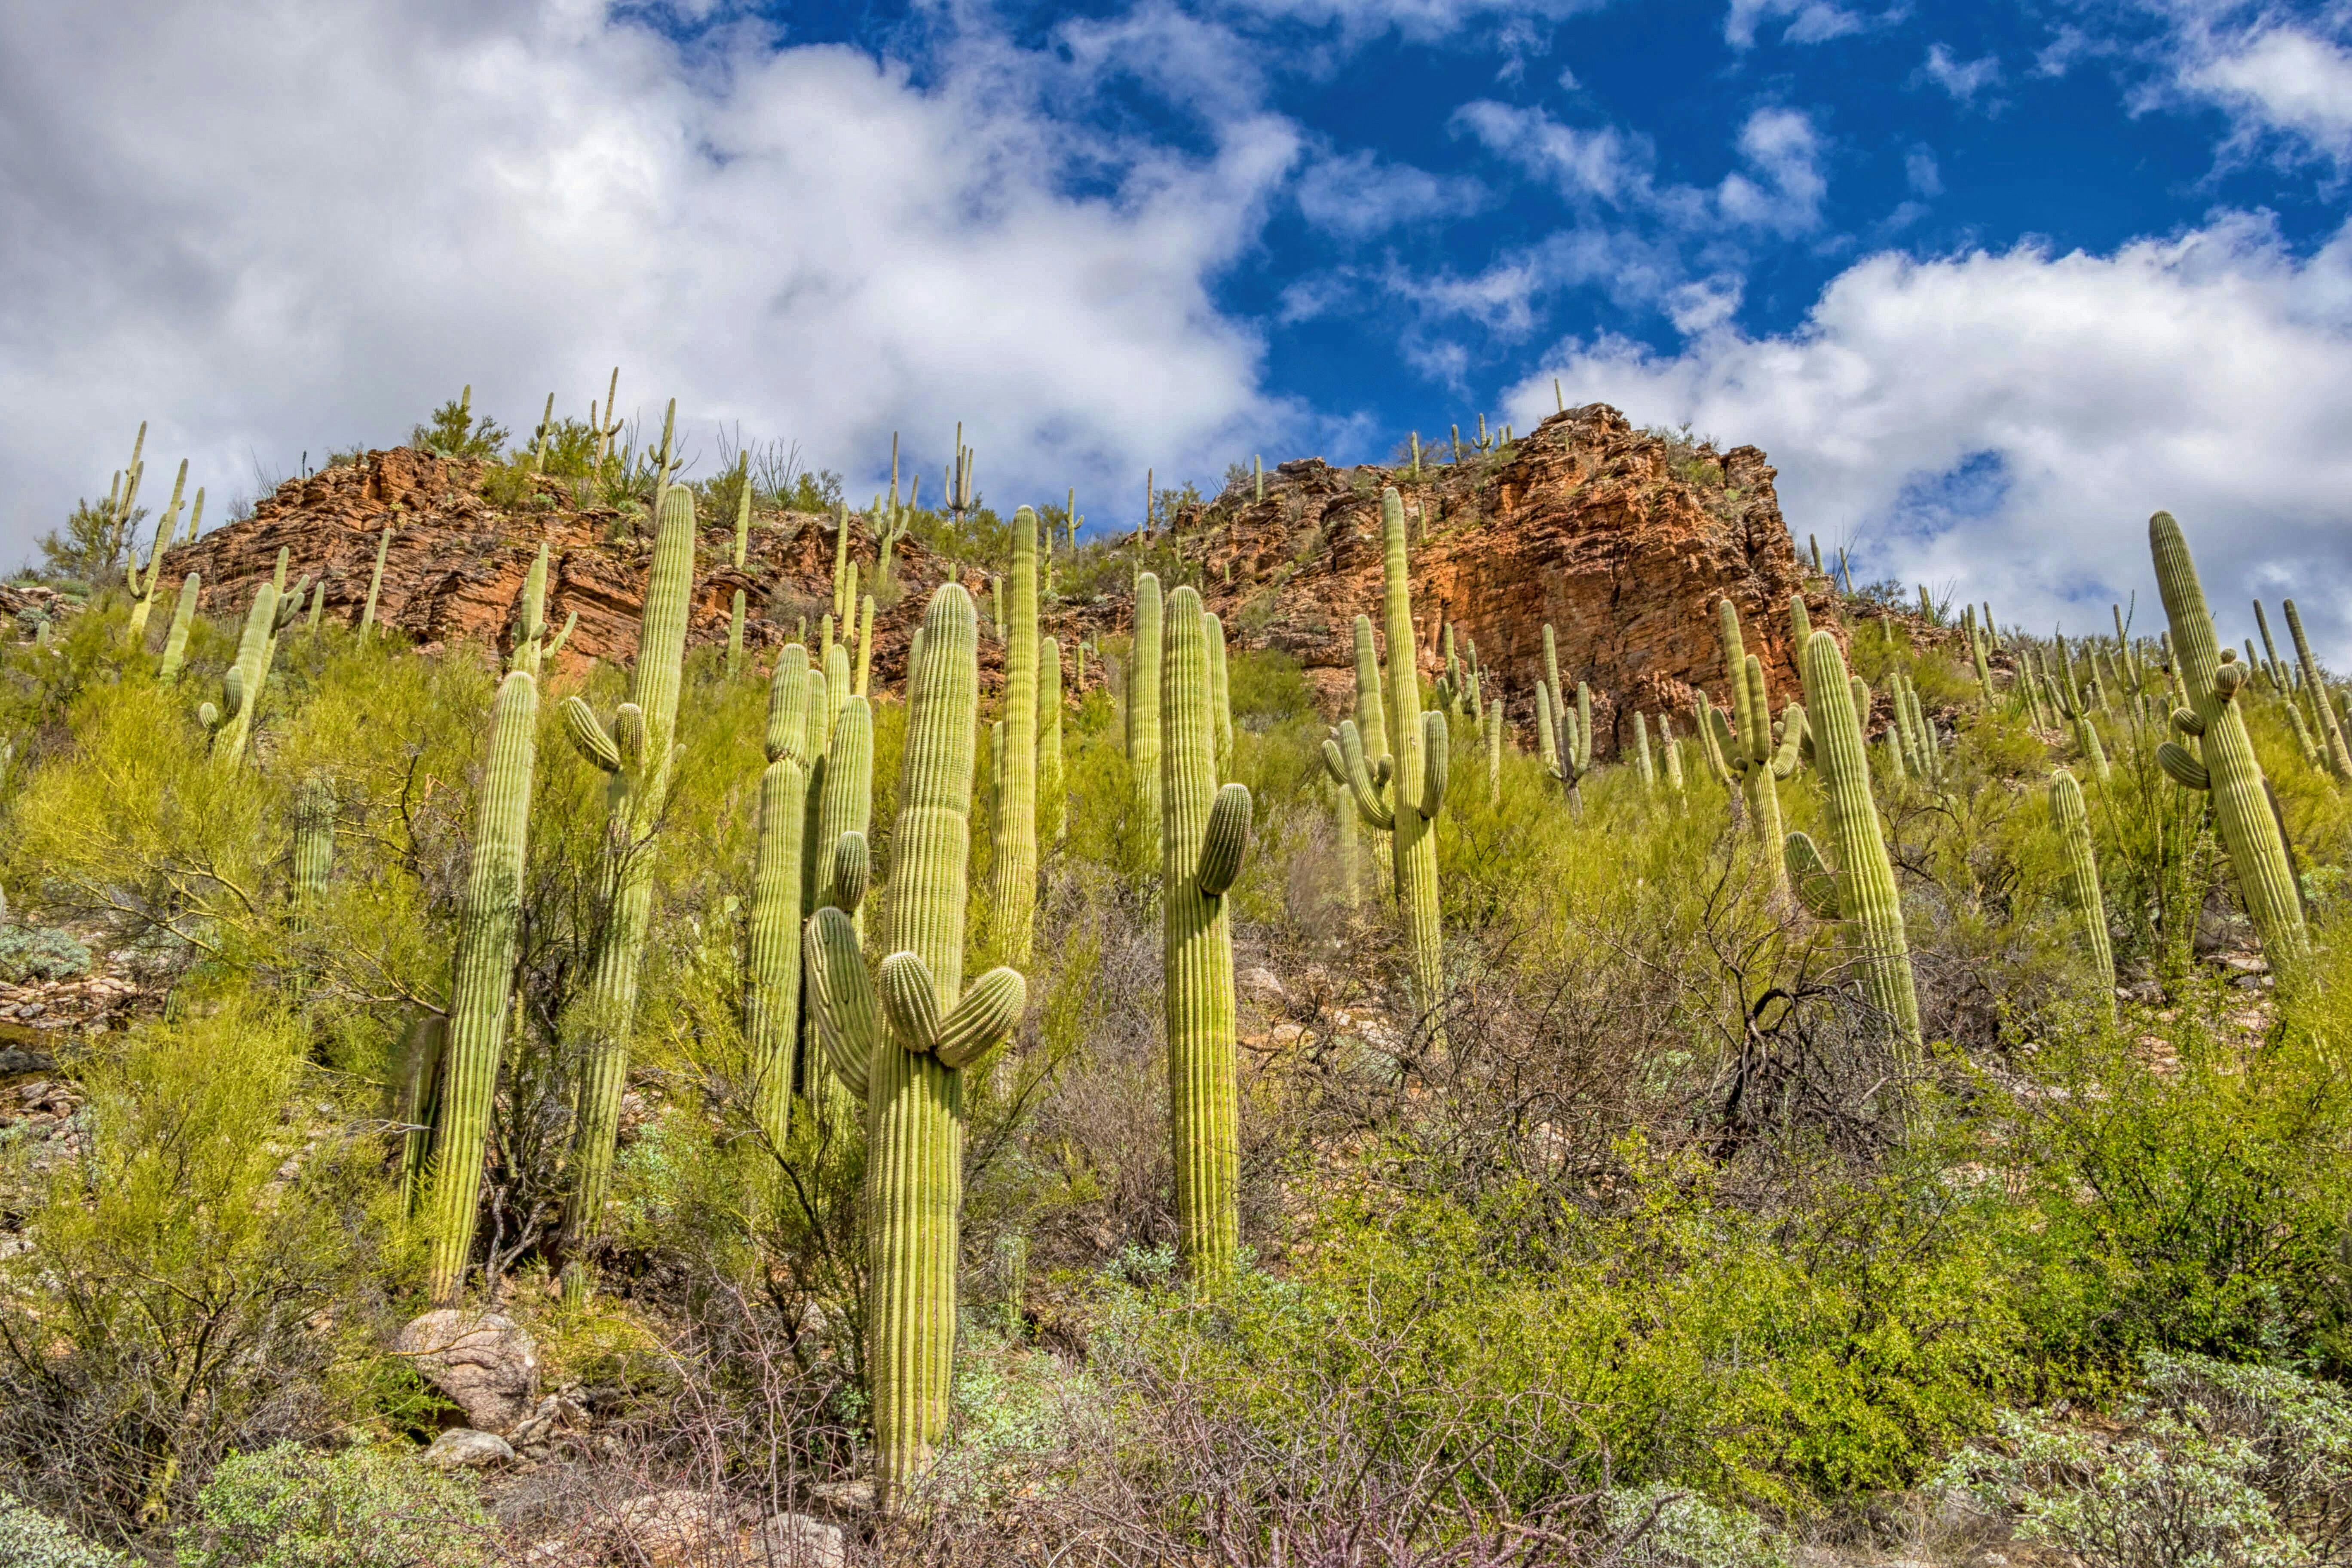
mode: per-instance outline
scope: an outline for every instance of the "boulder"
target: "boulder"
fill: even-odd
[[[444,1430],[422,1456],[424,1463],[438,1469],[478,1468],[512,1461],[516,1457],[513,1447],[503,1438],[493,1433],[461,1427]]]
[[[539,1395],[539,1365],[533,1341],[519,1324],[500,1314],[439,1309],[418,1317],[402,1330],[394,1347],[422,1375],[464,1411],[471,1426],[484,1432],[505,1432],[532,1411]]]
[[[803,1514],[781,1511],[771,1518],[762,1529],[766,1562],[774,1568],[844,1568],[846,1559],[845,1539],[841,1528]]]

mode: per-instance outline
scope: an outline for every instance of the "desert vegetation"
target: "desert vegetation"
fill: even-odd
[[[2195,574],[2193,520],[2149,522],[2163,623],[2061,640],[1804,561],[1789,603],[1689,605],[1720,673],[1687,709],[1639,710],[1602,744],[1576,647],[1503,668],[1414,606],[1406,498],[1424,463],[1487,464],[1526,436],[1433,441],[1378,490],[1381,613],[1354,618],[1352,699],[1328,713],[1298,665],[1208,614],[1181,528],[1216,502],[1156,490],[1151,530],[1082,536],[1076,507],[988,509],[961,436],[932,510],[894,484],[853,526],[835,477],[739,441],[689,481],[675,433],[624,429],[593,410],[516,437],[456,399],[413,434],[528,524],[552,485],[643,525],[643,624],[628,667],[567,657],[542,548],[501,641],[419,649],[290,567],[222,619],[164,568],[187,506],[176,487],[143,538],[140,458],[58,537],[44,604],[0,651],[0,979],[96,1003],[12,1001],[0,1047],[0,1563],[242,1564],[776,1563],[1337,1564],[2342,1562],[2351,1551],[2351,995],[2342,951],[2352,713],[2286,605],[2292,648],[2229,647]],[[688,635],[705,524],[819,529],[832,574],[782,649]],[[921,593],[919,629],[895,688],[874,670],[876,595]],[[1685,437],[1666,454],[1676,482],[1724,490],[1722,461]],[[1110,608],[1092,637],[1045,636],[1040,616],[1081,600]],[[918,589],[895,563],[907,538],[945,568]],[[1227,498],[1265,496],[1257,462],[1228,473]],[[1766,627],[1800,684],[1773,690]]]

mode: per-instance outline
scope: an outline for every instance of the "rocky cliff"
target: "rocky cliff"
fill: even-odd
[[[1239,647],[1279,647],[1307,667],[1334,712],[1347,700],[1355,614],[1381,617],[1380,489],[1399,487],[1414,532],[1413,586],[1424,663],[1433,667],[1442,623],[1469,638],[1519,721],[1530,722],[1545,622],[1556,626],[1563,680],[1593,688],[1600,752],[1611,752],[1634,710],[1686,712],[1696,687],[1726,696],[1713,605],[1727,595],[1741,608],[1749,650],[1765,658],[1777,703],[1797,696],[1786,606],[1801,591],[1826,625],[1829,586],[1803,570],[1773,492],[1774,471],[1753,446],[1724,451],[1636,431],[1618,411],[1598,404],[1556,415],[1504,448],[1413,467],[1339,468],[1312,458],[1268,471],[1261,500],[1249,479],[1174,519],[1170,534],[1142,542],[1199,586]],[[650,521],[640,512],[578,506],[564,483],[538,479],[504,508],[486,498],[484,465],[401,449],[376,452],[280,487],[247,519],[171,552],[168,576],[201,572],[207,614],[240,614],[284,548],[292,577],[323,576],[329,614],[353,622],[362,615],[380,531],[393,529],[378,616],[425,644],[509,640],[525,574],[541,542],[551,544],[551,617],[580,616],[566,659],[631,658],[650,547]],[[732,568],[732,520],[706,525],[691,630],[697,644],[724,641],[734,591],[746,591],[752,647],[779,647],[829,607],[833,521],[810,513],[757,517],[745,568]],[[896,583],[877,619],[877,684],[895,683],[924,597],[950,568],[911,538],[895,550]],[[1064,645],[1128,631],[1132,601],[1123,590],[1049,603],[1044,619]],[[851,548],[867,584],[874,581],[876,536],[866,517],[851,516]],[[986,579],[967,566],[957,574],[977,593]]]

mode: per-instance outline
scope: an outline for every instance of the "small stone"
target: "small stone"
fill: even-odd
[[[410,1359],[420,1373],[465,1411],[470,1424],[479,1430],[503,1432],[521,1419],[537,1403],[539,1369],[534,1344],[527,1331],[504,1315],[439,1309],[419,1316],[402,1330],[394,1348]]]
[[[811,1500],[835,1514],[848,1516],[861,1515],[872,1511],[876,1503],[875,1487],[871,1479],[860,1479],[819,1484],[807,1489]]]
[[[1255,966],[1242,972],[1237,977],[1239,987],[1244,994],[1265,1001],[1279,1002],[1286,1000],[1287,993],[1278,978],[1266,967]]]
[[[422,1456],[424,1463],[438,1469],[476,1468],[513,1461],[515,1450],[503,1438],[492,1433],[461,1427],[444,1430]]]
[[[763,1542],[769,1560],[777,1568],[843,1568],[846,1558],[845,1540],[841,1528],[803,1514],[781,1511],[769,1520],[763,1529]]]

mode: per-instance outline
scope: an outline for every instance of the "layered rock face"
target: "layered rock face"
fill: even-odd
[[[1753,446],[1721,451],[1640,433],[1616,410],[1598,404],[1556,415],[1505,448],[1420,466],[1335,468],[1312,458],[1268,472],[1262,500],[1246,479],[1172,523],[1178,574],[1200,587],[1237,648],[1278,647],[1306,667],[1334,713],[1348,700],[1355,615],[1381,617],[1380,489],[1398,487],[1413,526],[1412,584],[1424,667],[1434,668],[1444,623],[1475,645],[1489,695],[1502,694],[1515,721],[1531,724],[1544,623],[1555,626],[1563,682],[1592,687],[1599,753],[1630,736],[1633,711],[1674,711],[1684,732],[1695,688],[1727,698],[1713,605],[1727,595],[1741,609],[1749,649],[1765,658],[1775,707],[1798,696],[1787,605],[1803,591],[1820,625],[1830,625],[1828,584],[1804,570],[1776,502],[1773,470]],[[650,518],[577,504],[564,482],[540,479],[514,507],[494,507],[483,494],[484,465],[394,448],[283,485],[247,520],[172,551],[165,580],[201,571],[206,614],[239,615],[286,547],[290,576],[324,575],[329,615],[356,623],[362,611],[380,531],[393,527],[378,617],[426,644],[510,642],[525,574],[542,541],[551,543],[550,621],[580,616],[564,661],[632,658],[650,550]],[[706,518],[690,636],[699,645],[726,639],[734,590],[746,591],[751,648],[778,647],[829,609],[835,524],[825,516],[784,512],[756,518],[745,568],[732,568],[732,521]],[[923,600],[950,569],[916,539],[900,542],[876,627],[877,689],[897,683]],[[1076,640],[1127,633],[1132,602],[1125,591],[1045,605],[1043,621],[1068,652]],[[876,536],[867,518],[851,516],[851,552],[868,588],[876,579]],[[999,644],[982,639],[983,681],[992,681]],[[956,574],[978,595],[986,579],[968,567]]]

